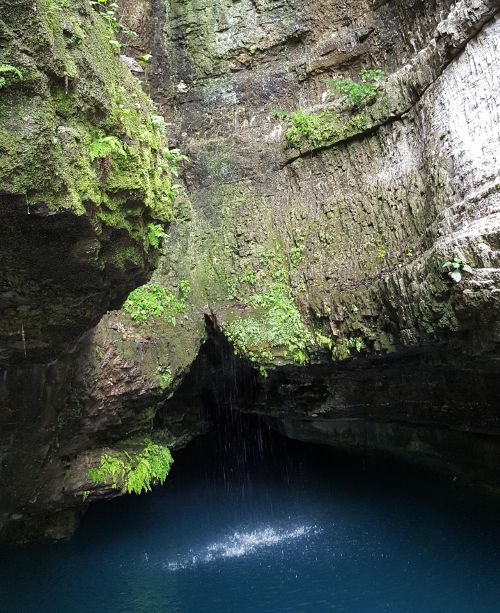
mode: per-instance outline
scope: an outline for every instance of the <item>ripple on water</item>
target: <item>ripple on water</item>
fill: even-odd
[[[220,540],[198,549],[191,549],[186,556],[179,555],[177,560],[172,560],[162,563],[162,568],[170,572],[175,572],[224,559],[237,558],[254,554],[260,550],[278,545],[286,545],[305,537],[321,533],[322,529],[315,526],[307,526],[301,525],[292,529],[274,528],[269,526],[246,532],[236,531]]]

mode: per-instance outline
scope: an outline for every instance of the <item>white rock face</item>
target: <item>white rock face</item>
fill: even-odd
[[[500,19],[497,18],[483,29],[468,45],[460,57],[453,61],[428,92],[423,100],[426,131],[425,135],[429,148],[434,148],[435,156],[448,161],[449,177],[456,195],[452,200],[458,216],[462,216],[462,225],[458,218],[454,225],[460,233],[460,228],[476,222],[475,232],[481,231],[481,225],[476,223],[484,213],[486,217],[493,216],[498,222],[500,211],[500,78]],[[484,229],[491,227],[492,219],[484,219]],[[479,205],[476,201],[484,199],[488,202]],[[487,194],[496,189],[495,193]]]

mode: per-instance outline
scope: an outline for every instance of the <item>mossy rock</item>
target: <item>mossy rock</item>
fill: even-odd
[[[0,284],[0,297],[6,308],[0,328],[0,343],[6,347],[5,358],[43,360],[61,351],[95,323],[107,309],[118,307],[133,288],[146,281],[159,256],[149,237],[151,224],[166,225],[172,220],[175,188],[166,150],[168,146],[163,119],[155,114],[153,105],[117,54],[104,21],[88,0],[40,0],[36,1],[16,0],[3,7],[0,22],[0,193],[0,254],[5,265]]]

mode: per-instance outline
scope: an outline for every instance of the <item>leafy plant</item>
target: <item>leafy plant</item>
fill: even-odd
[[[472,274],[473,270],[471,266],[458,257],[454,257],[453,260],[444,262],[442,266],[446,271],[448,275],[453,281],[457,283],[461,281],[462,277],[462,273],[466,272],[467,273]]]
[[[320,348],[328,348],[331,352],[333,345],[333,340],[329,337],[323,334],[321,331],[317,330],[315,333],[315,338],[316,342]]]
[[[159,224],[149,223],[147,226],[147,230],[148,240],[151,245],[154,249],[158,249],[160,245],[160,240],[168,237],[164,230],[163,226]]]
[[[160,365],[157,368],[157,372],[159,387],[162,392],[171,384],[173,379],[172,375],[172,371],[170,366]]]
[[[348,337],[339,344],[333,347],[332,353],[335,358],[340,359],[348,359],[351,355],[351,350],[354,350],[359,353],[360,351],[366,347],[361,337]]]
[[[101,130],[91,143],[89,148],[90,156],[92,162],[98,158],[105,159],[113,153],[126,157],[127,155],[126,144],[115,136],[111,135],[107,135]]]
[[[145,323],[152,317],[162,317],[168,320],[172,325],[176,325],[176,314],[180,313],[184,310],[186,305],[185,301],[189,292],[189,281],[182,281],[179,291],[179,297],[177,298],[170,292],[166,289],[154,283],[145,285],[137,288],[129,295],[123,306],[124,310],[130,315],[133,320],[139,323]]]
[[[352,107],[358,107],[366,104],[370,102],[375,98],[377,90],[375,84],[383,79],[385,75],[383,71],[379,69],[362,69],[359,74],[360,79],[356,82],[351,80],[341,80],[334,78],[323,80],[327,84],[330,92],[339,93],[347,106]]]
[[[101,458],[99,467],[89,469],[88,474],[95,484],[111,485],[114,489],[121,488],[122,493],[134,493],[139,494],[145,491],[151,491],[152,484],[156,480],[163,484],[173,461],[170,451],[167,447],[155,444],[149,439],[145,439],[143,452],[130,454],[127,450],[118,455],[104,454]],[[88,490],[83,495],[85,500],[88,496]]]
[[[18,77],[17,78],[22,81],[24,78],[22,72],[16,67],[12,65],[8,64],[0,64],[0,89],[4,87],[8,84],[8,79],[5,75]]]
[[[151,121],[153,128],[162,134],[165,135],[167,134],[166,124],[164,119],[162,115],[155,114],[151,116]]]
[[[167,161],[170,170],[172,174],[176,177],[178,177],[178,168],[179,162],[184,160],[188,160],[189,158],[181,153],[178,149],[169,149],[165,150],[164,155]]]
[[[116,2],[109,2],[109,0],[90,0],[90,4],[98,8],[100,16],[101,16],[105,23],[110,37],[109,43],[118,50],[119,50],[125,45],[117,40],[117,35],[121,35],[130,37],[137,36],[137,33],[129,29],[126,25],[122,23],[117,13],[119,6]]]

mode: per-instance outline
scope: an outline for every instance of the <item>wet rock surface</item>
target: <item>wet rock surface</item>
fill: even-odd
[[[237,3],[230,8],[208,5],[196,23],[172,1],[164,18],[163,37],[154,39],[156,69],[152,80],[158,96],[173,109],[173,135],[190,156],[184,175],[192,205],[208,232],[210,226],[223,233],[225,241],[199,240],[202,257],[238,276],[259,275],[263,265],[259,255],[278,243],[288,257],[287,273],[293,297],[313,334],[327,336],[332,342],[311,347],[311,365],[289,371],[278,348],[268,380],[260,379],[243,408],[276,417],[275,425],[290,436],[352,449],[387,451],[449,469],[469,481],[497,489],[499,366],[499,187],[497,79],[499,29],[495,2],[377,3],[268,3],[265,8]],[[330,105],[323,80],[333,75],[353,78],[362,67],[383,68],[387,75],[376,101],[367,108],[368,125],[336,145],[295,150],[286,143],[283,126],[272,118],[272,110],[317,112]],[[217,326],[248,308],[241,296],[231,303],[207,296]],[[472,266],[473,273],[454,283],[442,265],[456,257]],[[281,38],[264,37],[287,13],[287,27],[279,31]],[[238,27],[238,37],[225,38],[225,32]],[[198,36],[207,23],[211,23],[209,36]],[[229,50],[221,42],[235,41]],[[208,61],[195,62],[198,53]]]
[[[0,532],[11,518],[16,540],[42,534],[54,513],[54,528],[47,527],[47,534],[61,536],[74,526],[74,507],[82,506],[81,496],[66,508],[66,494],[61,493],[59,475],[65,474],[66,450],[93,449],[100,441],[92,440],[80,422],[82,403],[92,385],[77,376],[78,356],[86,351],[85,337],[109,309],[120,307],[131,290],[148,280],[159,257],[148,238],[148,225],[154,222],[166,226],[171,219],[172,185],[170,169],[162,156],[168,140],[154,120],[154,106],[115,54],[103,20],[86,0],[78,0],[66,6],[59,3],[18,1],[2,4],[0,19],[0,397]],[[26,516],[43,515],[44,520],[27,528]],[[112,410],[105,422],[127,422],[127,416],[117,419]],[[63,528],[58,529],[59,511]]]

